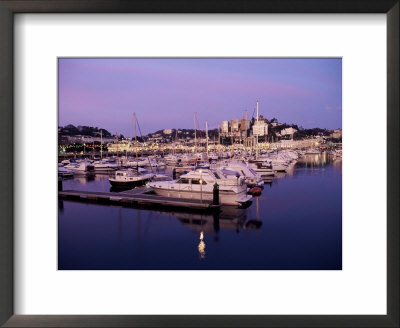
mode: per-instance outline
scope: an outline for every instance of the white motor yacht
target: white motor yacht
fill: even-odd
[[[148,159],[146,164],[144,165],[147,167],[154,167],[158,168],[161,167],[165,167],[166,165],[166,164],[162,162],[158,162],[155,158],[148,157],[150,158]]]
[[[70,160],[66,159],[66,160],[61,161],[61,163],[63,166],[67,165],[71,163]]]
[[[73,175],[73,171],[62,166],[59,166],[58,169],[58,175],[62,177],[72,177]]]
[[[272,160],[269,163],[271,167],[272,170],[278,172],[286,172],[287,170],[287,164],[282,163],[278,161]]]
[[[147,165],[148,165],[148,160],[142,158],[142,159],[135,160],[137,159],[132,160],[128,160],[125,164],[125,166],[130,167],[134,167],[132,168],[139,167],[143,167]]]
[[[85,174],[90,172],[94,172],[94,167],[91,163],[86,161],[83,161],[79,163],[71,163],[63,167],[70,170],[75,174]]]
[[[251,169],[253,170],[263,179],[274,176],[276,171],[272,168],[271,164],[266,162],[256,162],[254,163],[250,163],[248,164]]]
[[[249,186],[247,187],[262,186],[264,183],[261,176],[252,168],[248,167],[245,163],[235,162],[229,162],[231,163],[227,163],[221,168],[224,169],[230,170],[238,172],[244,179],[247,184]]]
[[[253,196],[247,195],[247,185],[243,178],[239,176],[233,178],[229,177],[220,170],[212,171],[208,169],[197,169],[181,176],[178,180],[170,181],[161,181],[149,183],[149,186],[153,189],[155,193],[161,196],[209,201],[213,201],[213,192],[214,184],[218,184],[219,188],[219,203],[222,205],[240,205],[250,202]]]
[[[118,165],[116,162],[112,161],[104,160],[100,160],[102,161],[98,161],[93,164],[95,172],[96,171],[108,171],[117,170],[119,166]]]
[[[178,157],[178,156],[170,154],[170,155],[165,156],[164,159],[165,163],[169,166],[173,166],[177,164],[180,160]]]

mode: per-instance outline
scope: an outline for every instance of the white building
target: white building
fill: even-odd
[[[263,121],[256,121],[253,126],[253,135],[256,136],[261,136],[268,135],[268,124]]]
[[[284,129],[282,129],[280,133],[282,136],[287,135],[293,135],[296,131],[297,133],[297,130],[291,127]]]
[[[172,134],[172,129],[164,129],[163,132],[165,134]]]
[[[342,138],[342,130],[338,129],[336,130],[334,130],[334,132],[330,134],[330,137],[333,138],[338,139]]]
[[[111,152],[122,152],[129,151],[127,152],[134,151],[136,148],[130,143],[122,142],[120,143],[111,143],[107,144],[108,151]]]
[[[239,121],[236,119],[232,119],[231,122],[231,132],[234,133],[239,131]]]
[[[68,141],[66,142],[70,144],[74,143],[78,143],[85,144],[83,143],[89,144],[95,142],[103,142],[104,144],[115,141],[115,138],[111,137],[107,137],[100,138],[102,137],[97,137],[78,135],[74,135],[76,136],[64,136],[64,138]]]
[[[228,134],[229,130],[229,121],[222,121],[221,128],[221,132],[225,134]]]

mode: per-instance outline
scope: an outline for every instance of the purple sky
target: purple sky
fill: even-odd
[[[250,119],[258,99],[260,114],[269,119],[276,117],[279,122],[293,123],[306,128],[317,127],[333,129],[342,127],[342,68],[341,59],[176,59],[121,59],[83,59],[67,58],[59,60],[59,126],[70,124],[94,126],[105,128],[113,134],[117,132],[129,136],[134,135],[133,114],[135,111],[143,134],[166,128],[193,128],[193,113],[197,112],[200,128],[204,130],[206,119],[210,128],[216,128],[222,120],[241,119],[246,108]]]

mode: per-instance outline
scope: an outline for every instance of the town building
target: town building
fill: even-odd
[[[341,129],[338,129],[334,130],[334,132],[330,134],[330,136],[331,138],[340,139],[342,138],[342,131]]]
[[[239,121],[236,119],[232,119],[231,122],[231,132],[234,133],[238,132],[239,130]]]
[[[109,152],[131,152],[135,151],[135,148],[133,144],[129,142],[122,142],[118,143],[111,143],[107,144],[107,148]]]
[[[63,144],[74,144],[72,143],[81,144],[88,144],[96,142],[100,143],[102,142],[105,144],[109,142],[113,142],[116,138],[110,137],[105,138],[88,136],[80,135],[67,136],[63,135],[61,138],[60,143]]]
[[[289,135],[291,136],[296,132],[298,131],[292,127],[288,127],[290,128],[282,129],[280,132],[280,133],[282,136]]]
[[[222,121],[221,128],[221,130],[222,134],[227,135],[229,132],[229,121]]]
[[[255,121],[253,127],[252,126],[253,135],[256,136],[261,136],[268,135],[268,125],[266,122],[262,121],[258,120],[260,121]]]

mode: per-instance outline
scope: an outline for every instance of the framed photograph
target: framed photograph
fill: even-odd
[[[232,2],[228,3],[107,1],[74,2],[64,1],[4,1],[0,1],[1,39],[1,139],[2,146],[1,169],[0,323],[5,327],[192,326],[246,326],[285,327],[316,326],[399,327],[398,249],[399,187],[399,1],[332,1]]]

